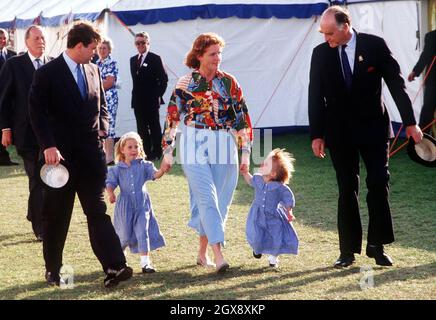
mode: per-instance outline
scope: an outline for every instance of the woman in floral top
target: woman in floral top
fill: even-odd
[[[197,231],[200,237],[197,264],[206,267],[214,267],[219,274],[225,272],[229,267],[222,254],[220,246],[225,244],[224,233],[226,219],[238,178],[238,147],[242,149],[241,168],[248,170],[252,139],[252,129],[247,107],[239,84],[233,76],[219,69],[225,40],[213,33],[206,33],[198,36],[186,58],[185,64],[194,70],[188,74],[180,78],[169,102],[163,139],[164,161],[172,164],[172,155],[176,141],[176,133],[180,131],[178,155],[189,184],[191,208],[191,218],[188,225]],[[208,244],[212,247],[215,263],[210,262],[207,253]]]
[[[116,84],[118,77],[118,69],[117,62],[113,60],[110,54],[112,50],[112,43],[110,39],[106,38],[98,45],[98,51],[99,59],[97,60],[97,64],[100,70],[106,97],[108,111],[110,116],[109,119],[109,125],[108,136],[105,142],[106,158],[107,164],[114,164],[114,149],[115,127],[115,123],[118,105],[118,94]]]

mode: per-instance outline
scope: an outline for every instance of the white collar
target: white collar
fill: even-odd
[[[346,44],[347,45],[347,49],[352,50],[354,50],[356,45],[356,34],[352,28],[349,30],[351,31],[351,35],[352,35],[350,39]]]
[[[42,55],[39,57],[34,57],[29,51],[27,52],[32,62],[33,63],[36,59],[40,59],[42,64],[43,62],[44,64],[44,56]]]

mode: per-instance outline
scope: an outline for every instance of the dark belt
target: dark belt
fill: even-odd
[[[226,128],[218,126],[213,127],[211,126],[195,125],[193,126],[197,129],[217,130],[224,130],[228,131],[232,129],[230,128]]]

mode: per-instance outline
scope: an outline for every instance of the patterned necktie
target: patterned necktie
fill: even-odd
[[[142,58],[142,54],[140,54],[136,62],[137,69],[139,69],[141,64]]]
[[[341,59],[344,77],[345,83],[348,90],[350,90],[352,85],[352,73],[348,59],[345,49],[347,45],[343,45],[341,49]]]
[[[35,58],[36,66],[36,70],[38,70],[41,66],[42,64],[41,59],[37,58],[36,60]]]
[[[81,65],[79,64],[78,63],[76,68],[77,76],[77,83],[80,91],[81,97],[82,95],[83,100],[86,100],[87,93],[86,84],[84,77],[81,70]]]

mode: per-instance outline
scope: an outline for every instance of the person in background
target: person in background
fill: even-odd
[[[7,48],[9,38],[8,33],[5,29],[0,28],[0,71],[7,60],[12,57],[16,55],[16,52]],[[12,161],[10,158],[9,152],[7,151],[5,146],[1,143],[0,144],[0,166],[9,166],[18,165],[18,163]],[[0,115],[0,119],[1,121],[1,117]]]
[[[162,133],[159,114],[160,103],[167,87],[168,77],[163,65],[162,60],[160,56],[150,51],[150,37],[148,33],[144,32],[140,32],[135,35],[135,43],[138,53],[130,58],[130,67],[133,84],[131,105],[134,110],[138,132],[144,144],[144,150],[148,160],[158,160],[162,155],[161,143]]]
[[[43,241],[42,211],[44,188],[42,182],[39,178],[39,161],[40,149],[37,143],[35,135],[31,126],[29,116],[28,97],[34,73],[38,69],[52,59],[45,55],[45,37],[42,28],[33,24],[25,31],[25,44],[27,48],[27,52],[21,55],[15,56],[8,60],[4,65],[0,73],[0,114],[2,134],[2,144],[7,147],[12,144],[15,145],[18,154],[22,157],[26,174],[29,180],[29,193],[27,213],[27,218],[32,224],[33,231],[38,241]]]
[[[98,46],[98,52],[99,58],[96,63],[100,70],[103,83],[109,116],[109,126],[108,135],[105,141],[106,161],[108,165],[114,165],[114,144],[115,134],[116,118],[118,106],[118,91],[116,86],[118,78],[118,63],[110,56],[113,48],[112,41],[106,37]]]
[[[436,30],[434,30],[425,34],[425,41],[424,48],[420,56],[418,61],[411,72],[408,77],[408,82],[412,81],[426,69],[427,73],[431,65],[431,69],[425,81],[424,102],[421,111],[419,125],[421,129],[427,126],[435,119],[436,103]],[[432,127],[428,127],[424,132],[430,133]]]

